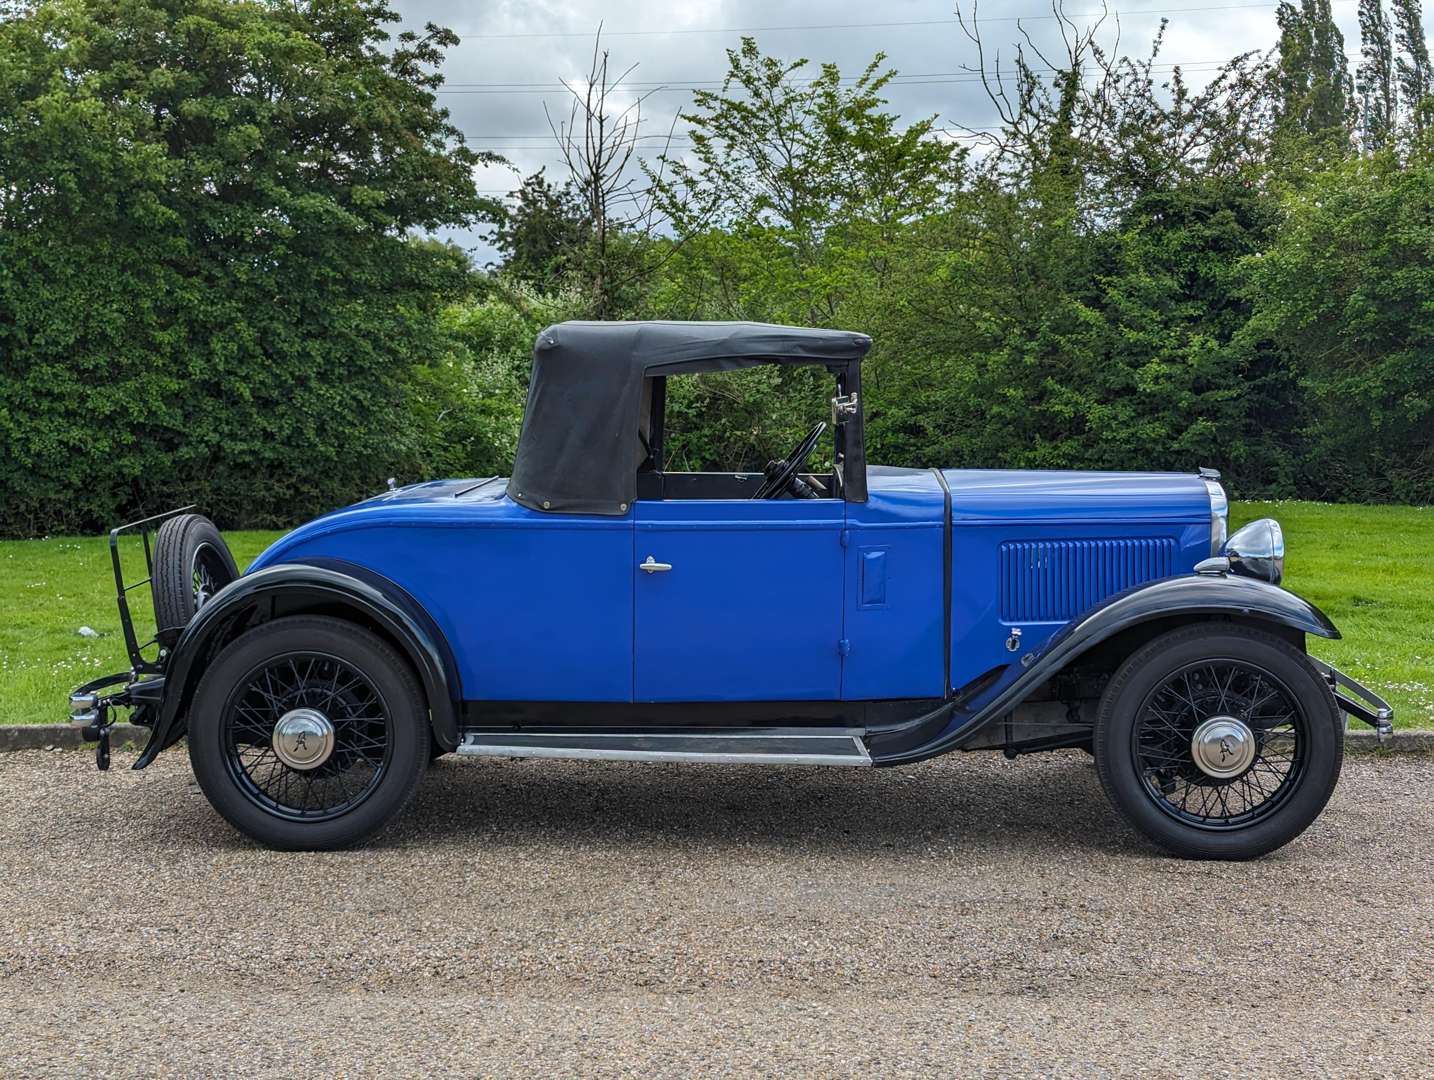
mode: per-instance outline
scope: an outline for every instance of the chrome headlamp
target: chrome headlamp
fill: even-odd
[[[1281,526],[1274,519],[1266,518],[1249,523],[1238,530],[1225,542],[1224,551],[1231,572],[1263,580],[1277,585],[1282,581],[1285,550]]]

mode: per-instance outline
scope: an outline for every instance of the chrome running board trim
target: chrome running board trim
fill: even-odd
[[[472,732],[465,734],[455,752],[471,756],[564,758],[568,759],[869,766],[872,762],[861,737],[862,729],[773,729],[734,731],[593,732],[577,731]]]

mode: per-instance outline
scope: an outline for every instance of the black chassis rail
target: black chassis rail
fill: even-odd
[[[134,722],[142,724],[152,720],[162,698],[166,663],[165,628],[158,628],[156,635],[146,642],[139,642],[128,600],[129,592],[152,583],[153,553],[149,535],[164,521],[194,509],[194,505],[188,505],[118,526],[109,532],[109,542],[119,615],[130,667],[128,671],[104,676],[77,688],[70,696],[71,721],[82,728],[83,738],[97,743],[96,762],[100,769],[109,768],[109,747],[110,711],[116,708],[135,709]],[[126,585],[120,552],[120,535],[139,530],[145,558],[145,578]],[[156,657],[151,660],[144,652],[152,646],[159,648]],[[102,694],[103,690],[123,684],[123,688],[116,693]]]

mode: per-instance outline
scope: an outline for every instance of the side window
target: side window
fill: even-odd
[[[839,484],[833,474],[834,434],[827,425],[834,384],[832,375],[820,367],[766,364],[725,371],[645,379],[639,431],[639,499],[833,498]]]

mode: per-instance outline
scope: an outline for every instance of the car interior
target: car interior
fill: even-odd
[[[825,420],[815,423],[797,445],[783,457],[770,460],[762,472],[692,472],[672,471],[665,469],[665,439],[666,375],[644,378],[638,435],[640,445],[637,490],[638,500],[741,500],[794,498],[811,499],[839,499],[843,497],[841,424],[829,425]],[[815,473],[804,471],[804,466],[830,428],[836,465],[831,472]],[[844,388],[838,378],[837,389],[839,399]]]

